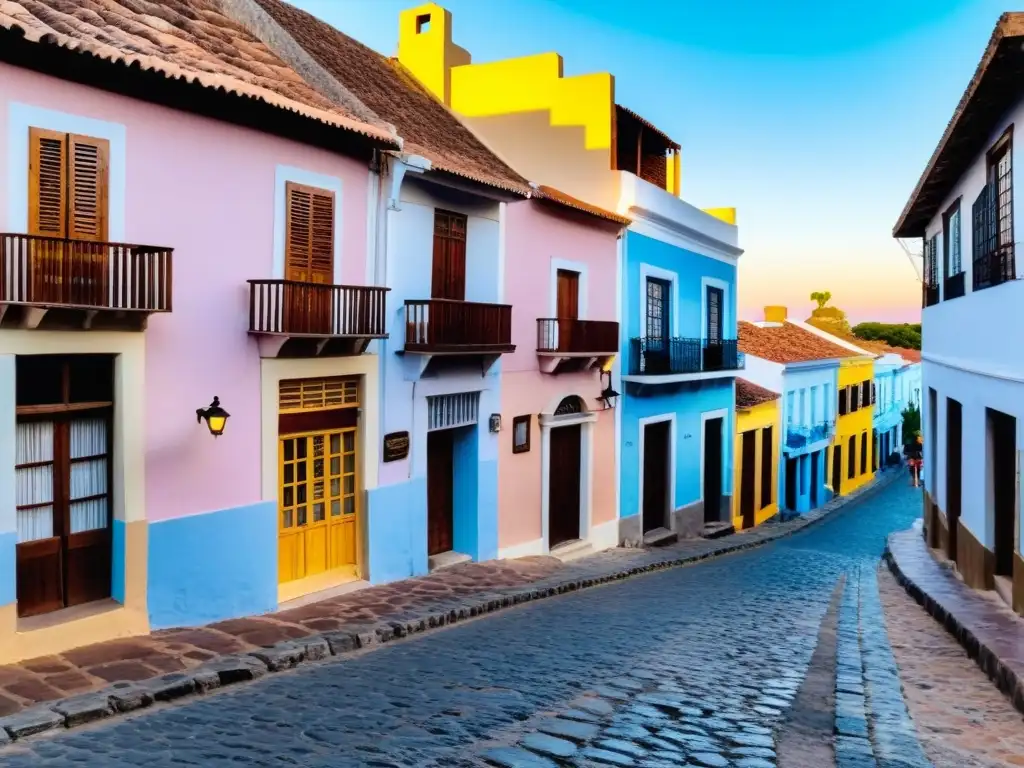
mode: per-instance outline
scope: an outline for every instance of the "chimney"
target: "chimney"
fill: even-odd
[[[782,324],[786,322],[787,318],[787,308],[784,306],[766,306],[764,310],[765,318],[765,322]]]

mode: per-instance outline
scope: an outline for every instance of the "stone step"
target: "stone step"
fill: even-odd
[[[463,563],[472,561],[472,557],[467,554],[450,551],[428,557],[428,568],[430,572],[441,570]]]
[[[558,545],[550,550],[550,555],[560,560],[564,563],[569,562],[594,553],[594,549],[588,541],[582,540],[572,540]]]
[[[735,533],[735,528],[732,523],[724,522],[718,522],[714,523],[705,523],[701,533],[701,537],[707,539],[715,539]]]
[[[674,543],[678,540],[678,534],[663,527],[660,527],[644,533],[643,542],[643,547],[656,547],[665,546]]]

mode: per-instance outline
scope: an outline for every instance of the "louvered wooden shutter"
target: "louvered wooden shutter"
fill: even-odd
[[[69,207],[68,224],[68,234],[70,238],[89,241],[107,241],[108,186],[109,166],[109,141],[72,134],[68,136],[69,171],[68,176]]]
[[[29,178],[29,234],[62,238],[66,236],[67,188],[65,174],[67,163],[66,134],[31,127],[30,134]]]
[[[461,301],[465,300],[467,217],[464,215],[435,209],[435,218],[432,269],[432,298],[450,299]]]
[[[333,273],[335,197],[333,192],[288,182],[286,189],[287,221],[286,248],[286,279],[306,282],[333,283]]]

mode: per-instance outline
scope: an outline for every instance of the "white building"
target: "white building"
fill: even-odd
[[[1019,450],[1024,409],[1024,348],[1013,340],[1024,325],[1024,285],[1015,258],[1014,125],[1024,118],[1024,84],[1019,75],[1024,59],[1024,13],[1006,13],[1000,19],[978,67],[893,231],[896,238],[923,238],[924,248],[923,335],[923,427],[926,488],[925,517],[928,540],[955,561],[966,582],[975,588],[996,589],[1019,610],[1024,606],[1024,565],[1019,556]],[[1019,589],[1013,590],[1013,572],[1018,571]]]

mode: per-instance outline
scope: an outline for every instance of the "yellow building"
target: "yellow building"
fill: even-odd
[[[736,530],[754,527],[775,515],[778,510],[778,487],[781,428],[780,394],[767,389],[741,378],[736,378],[736,406],[735,475],[733,503],[733,520]]]
[[[838,374],[838,405],[836,427],[832,443],[828,479],[832,493],[840,496],[849,494],[872,480],[874,476],[872,465],[873,437],[872,433],[873,411],[872,403],[873,361],[871,356],[865,355],[843,359],[840,363]]]

